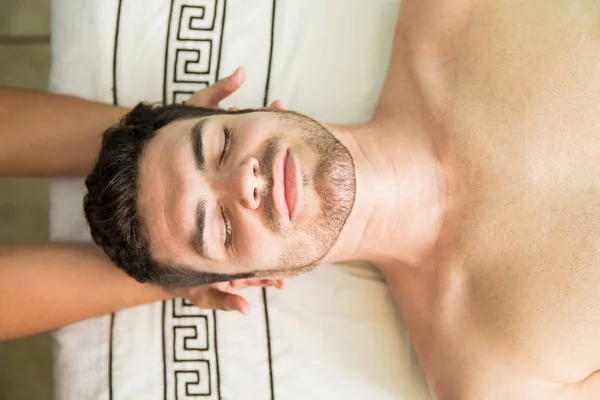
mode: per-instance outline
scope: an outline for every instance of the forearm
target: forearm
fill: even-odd
[[[129,109],[90,101],[73,97],[20,89],[0,88],[0,176],[86,176],[94,166],[101,144],[102,134],[106,128],[116,123]]]
[[[81,320],[138,305],[170,298],[170,294],[162,288],[147,284],[140,284],[116,268],[97,247],[91,244],[45,244],[41,245],[12,245],[0,246],[0,340],[38,333],[69,324]]]

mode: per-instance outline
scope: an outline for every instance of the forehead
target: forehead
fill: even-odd
[[[200,121],[203,120],[207,126],[222,124],[233,124],[241,128],[245,131],[249,131],[260,128],[261,130],[286,119],[287,114],[291,114],[290,112],[278,110],[255,110],[248,111],[209,115],[210,116],[191,117],[174,121],[166,125],[157,131],[155,138],[168,136],[189,132],[194,125]]]
[[[181,211],[175,205],[193,207],[193,198],[184,194],[181,190],[188,186],[182,183],[182,177],[186,175],[185,171],[190,171],[193,166],[193,159],[189,132],[194,124],[205,118],[201,117],[175,121],[160,129],[152,139],[145,146],[139,159],[138,178],[138,206],[140,219],[149,237],[150,249],[155,258],[161,261],[171,260],[173,253],[185,251],[186,238],[188,227],[183,224],[186,220],[178,217]],[[174,193],[178,193],[179,201],[174,203],[171,197]]]

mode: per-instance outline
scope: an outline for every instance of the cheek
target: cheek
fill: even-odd
[[[240,227],[241,231],[237,238],[239,241],[236,247],[240,261],[249,263],[257,269],[264,269],[276,265],[280,259],[283,252],[284,239],[268,230],[260,220],[253,219],[247,221]]]
[[[237,152],[247,154],[251,154],[255,155],[256,151],[259,151],[269,137],[268,132],[264,129],[238,129],[237,134],[233,137],[232,144],[232,148]]]

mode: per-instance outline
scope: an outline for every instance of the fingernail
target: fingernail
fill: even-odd
[[[235,75],[236,79],[235,78],[236,82],[240,80],[241,79],[240,74],[241,76],[241,67],[238,67],[231,76],[234,77]]]

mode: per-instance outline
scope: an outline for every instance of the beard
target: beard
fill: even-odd
[[[273,183],[272,167],[274,158],[281,146],[282,138],[277,135],[267,140],[260,162],[261,166],[261,174],[266,184],[262,191],[264,222],[268,229],[288,242],[276,268],[259,273],[264,276],[282,273],[288,275],[307,271],[325,257],[337,240],[353,208],[356,194],[356,180],[354,163],[349,150],[322,125],[307,117],[288,111],[280,112],[283,122],[302,129],[302,134],[292,141],[313,152],[318,162],[309,175],[302,171],[302,185],[307,186],[312,184],[320,202],[320,208],[318,214],[297,226],[284,230],[275,208],[272,195]],[[289,240],[298,237],[302,238],[301,242]]]

